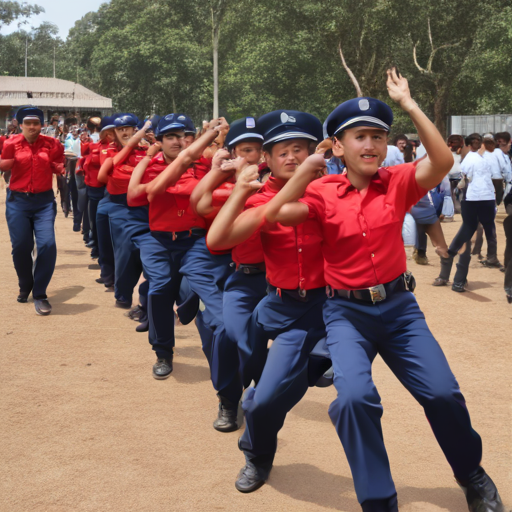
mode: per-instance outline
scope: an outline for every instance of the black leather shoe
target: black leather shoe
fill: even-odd
[[[51,305],[47,299],[34,299],[34,304],[37,315],[46,316],[50,314],[52,310],[52,306]]]
[[[145,312],[142,306],[138,305],[133,307],[124,315],[135,321],[140,321],[141,317],[141,316],[145,316]]]
[[[222,432],[232,432],[237,430],[240,428],[243,421],[243,417],[240,413],[238,405],[236,406],[226,399],[220,396],[219,395],[219,400],[218,418],[212,423],[215,430]],[[241,417],[239,421],[239,416]]]
[[[116,300],[115,304],[115,308],[116,307],[124,309],[130,309],[131,307],[131,302]],[[105,286],[107,286],[107,285],[105,282]]]
[[[94,240],[90,240],[84,245],[88,248],[92,248],[96,246],[96,242]]]
[[[163,380],[169,377],[173,370],[172,358],[157,358],[157,362],[153,365],[153,377],[158,380]]]
[[[265,484],[268,477],[268,473],[259,469],[256,465],[249,461],[247,461],[246,465],[241,469],[235,482],[235,486],[237,490],[243,493],[250,493],[255,491]]]
[[[149,322],[146,318],[146,320],[140,323],[136,328],[136,332],[148,332],[149,330]]]
[[[484,469],[480,467],[475,474],[466,482],[457,481],[458,484],[466,496],[469,512],[510,512],[504,507],[496,487],[493,481],[487,474]]]
[[[466,291],[465,286],[466,283],[458,283],[454,282],[452,285],[452,290],[457,292],[461,293]]]
[[[22,292],[20,292],[17,298],[17,302],[22,303],[27,303],[30,292],[26,293]]]

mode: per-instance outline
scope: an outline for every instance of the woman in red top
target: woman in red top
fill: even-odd
[[[139,145],[145,134],[145,130],[151,126],[151,121],[146,122],[142,129],[136,131],[139,120],[134,114],[118,114],[114,121],[117,142],[118,146],[107,152],[107,157],[98,174],[98,181],[107,183],[106,187],[112,204],[108,213],[114,253],[115,265],[114,284],[116,303],[116,307],[130,309],[132,302],[133,292],[142,272],[142,266],[138,249],[133,243],[132,238],[148,230],[148,206],[140,206],[130,207],[127,202],[127,194],[129,181],[134,168],[146,156],[147,146]]]
[[[64,161],[63,147],[58,140],[42,135],[41,130],[44,123],[44,116],[41,110],[32,106],[19,108],[16,117],[22,130],[21,134],[10,137],[4,144],[0,164],[0,171],[12,171],[9,188],[7,192],[6,215],[12,246],[12,254],[15,268],[18,276],[20,292],[17,301],[25,304],[32,291],[36,313],[42,315],[51,314],[51,306],[47,299],[46,290],[54,271],[57,253],[54,226],[56,211],[56,205],[53,190],[53,174],[62,174]],[[37,257],[34,265],[32,258],[32,252],[34,248],[34,236],[37,244]]]
[[[358,499],[364,511],[398,512],[397,495],[391,474],[381,428],[382,404],[371,375],[373,359],[379,354],[401,382],[423,407],[435,435],[465,495],[471,512],[505,512],[495,485],[480,465],[482,454],[481,438],[473,429],[463,396],[441,348],[431,333],[412,293],[413,284],[406,272],[406,259],[401,234],[405,213],[430,189],[440,182],[453,165],[453,156],[436,128],[411,98],[407,81],[393,69],[388,71],[387,85],[390,96],[409,114],[425,147],[429,159],[387,168],[378,168],[386,156],[386,140],[393,118],[391,110],[386,104],[372,98],[358,98],[345,102],[332,112],[325,123],[328,134],[333,140],[333,154],[344,159],[347,171],[342,175],[327,176],[309,184],[325,165],[322,155],[316,155],[307,160],[272,203],[267,204],[266,219],[296,225],[308,219],[315,219],[320,223],[326,280],[331,292],[324,309],[328,346],[334,369],[334,382],[338,395],[328,411],[341,440],[351,468]]]

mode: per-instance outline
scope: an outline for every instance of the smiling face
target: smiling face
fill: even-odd
[[[271,170],[274,177],[279,180],[286,181],[292,177],[296,169],[309,155],[309,141],[305,139],[292,139],[277,143],[271,148],[270,152],[264,151],[264,155],[268,166]]]
[[[235,157],[240,157],[245,158],[246,162],[250,165],[256,165],[260,162],[262,150],[262,144],[259,142],[239,142],[234,149]]]
[[[387,153],[387,132],[381,129],[369,127],[356,127],[345,130],[340,136],[340,138],[335,138],[333,144],[333,154],[338,157],[343,157],[348,172],[352,172],[361,176],[370,177],[374,175],[386,157]]]
[[[37,138],[41,132],[42,126],[40,121],[35,119],[24,119],[21,125],[21,129],[24,136],[26,140],[30,142],[34,142]]]
[[[167,160],[174,160],[178,155],[184,147],[185,143],[185,139],[184,132],[174,132],[163,135],[161,142],[162,146],[162,151]]]
[[[125,146],[128,142],[131,137],[135,134],[135,127],[127,126],[122,126],[124,127],[115,128],[115,132],[119,143],[123,146]]]

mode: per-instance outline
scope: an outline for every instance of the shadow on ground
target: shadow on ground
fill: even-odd
[[[66,304],[66,302],[78,296],[86,287],[81,286],[73,286],[57,290],[49,299],[52,305],[52,315],[61,315],[65,316],[70,315],[77,315],[98,308],[99,306],[95,304]]]
[[[274,466],[268,484],[278,491],[296,500],[305,502],[345,512],[360,512],[361,508],[356,499],[345,495],[353,493],[353,482],[350,478],[326,472],[310,464],[292,464],[284,466]],[[434,505],[450,512],[467,512],[467,506],[462,492],[455,488],[440,488],[430,489],[410,487],[398,488],[399,505],[404,506],[408,504],[421,503]]]

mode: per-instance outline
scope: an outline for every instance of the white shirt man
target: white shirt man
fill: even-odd
[[[461,163],[461,172],[466,176],[469,181],[469,185],[467,190],[466,197],[466,201],[478,201],[495,200],[495,191],[492,179],[492,170],[487,160],[476,151],[470,151]]]

